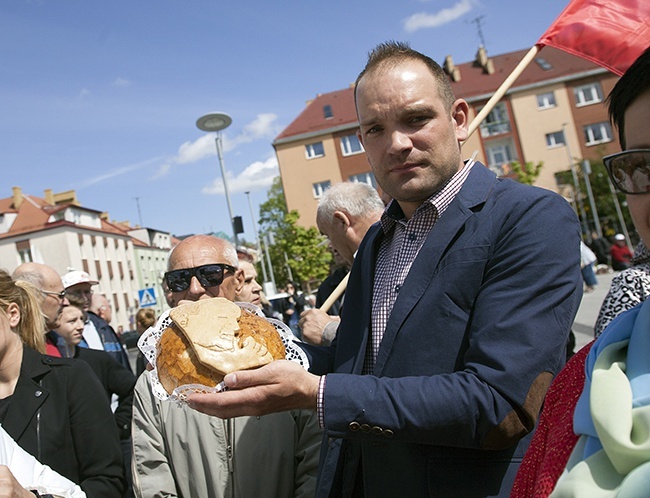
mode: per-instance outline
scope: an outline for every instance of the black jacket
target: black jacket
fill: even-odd
[[[125,484],[120,443],[114,418],[100,382],[87,364],[79,361],[42,355],[24,346],[21,372],[2,424],[4,428],[20,446],[39,460],[81,486],[89,497],[121,497]]]
[[[107,399],[110,403],[112,394],[118,395],[118,404],[114,414],[115,419],[121,439],[128,439],[130,436],[132,414],[133,392],[136,381],[136,377],[129,371],[115,361],[104,351],[95,350],[86,348],[81,348],[76,346],[74,358],[88,363],[99,379],[107,395]]]

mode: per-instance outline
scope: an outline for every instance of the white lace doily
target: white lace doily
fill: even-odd
[[[210,393],[219,392],[225,389],[223,382],[214,387],[197,384],[191,384],[177,387],[170,396],[163,387],[158,378],[156,367],[156,346],[164,330],[171,325],[172,321],[168,310],[161,315],[156,324],[148,329],[140,336],[137,345],[147,360],[154,368],[146,373],[149,375],[153,394],[159,399],[181,402],[186,402],[188,395],[195,393]],[[266,318],[261,309],[251,303],[237,302],[237,305],[254,313],[259,316],[264,318],[276,328],[284,344],[286,352],[286,359],[298,363],[305,369],[309,369],[309,361],[304,351],[296,344],[298,340],[287,325],[282,321],[272,318]]]

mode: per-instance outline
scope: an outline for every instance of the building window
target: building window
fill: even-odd
[[[342,154],[345,156],[347,156],[365,151],[362,146],[356,135],[357,134],[348,135],[340,138]]]
[[[488,165],[491,170],[500,176],[511,173],[509,164],[517,159],[512,152],[511,144],[503,141],[502,143],[494,144],[486,148],[488,159]]]
[[[333,117],[333,113],[331,105],[325,105],[323,108],[324,115],[325,119],[329,119]]]
[[[376,189],[376,183],[375,178],[372,172],[360,173],[362,174],[353,175],[349,177],[349,181],[355,183],[365,183],[372,186]]]
[[[28,263],[33,262],[33,259],[31,251],[31,246],[29,240],[25,240],[16,242],[16,249],[19,255],[21,263]]]
[[[546,144],[548,148],[553,148],[563,146],[566,144],[564,134],[561,130],[556,132],[546,134]]]
[[[320,198],[325,191],[331,186],[331,182],[329,181],[322,181],[324,182],[314,183],[313,186],[313,193],[315,198]]]
[[[537,101],[538,109],[542,110],[556,107],[556,102],[554,92],[547,92],[549,93],[537,94]]]
[[[588,125],[584,127],[584,133],[585,137],[586,145],[594,145],[602,143],[610,142],[612,140],[612,136],[610,124],[607,122],[602,122],[596,124]]]
[[[324,156],[324,148],[322,142],[315,143],[306,145],[306,158],[310,159]]]
[[[488,137],[507,133],[511,131],[509,119],[505,104],[502,102],[495,106],[485,119],[480,126],[482,137]]]
[[[602,91],[598,83],[592,83],[590,84],[581,86],[574,88],[574,93],[576,100],[576,104],[578,107],[592,104],[601,102],[603,99],[602,95]]]

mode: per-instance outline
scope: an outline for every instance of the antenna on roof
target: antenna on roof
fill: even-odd
[[[481,44],[482,47],[486,48],[485,40],[483,34],[481,27],[481,21],[485,16],[486,15],[481,15],[474,18],[470,21],[469,22],[476,24],[477,30]]]
[[[139,200],[139,197],[135,197],[134,199],[135,199],[137,205],[138,215],[139,219],[140,227],[143,227],[142,217]]]

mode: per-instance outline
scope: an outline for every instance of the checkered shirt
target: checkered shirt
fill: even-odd
[[[475,161],[469,160],[444,186],[418,207],[410,219],[405,218],[401,209],[396,202],[392,202],[381,217],[381,227],[385,236],[381,243],[377,258],[373,294],[371,325],[372,335],[367,347],[362,374],[372,374],[379,349],[392,309],[411,267],[430,231],[461,189]]]

